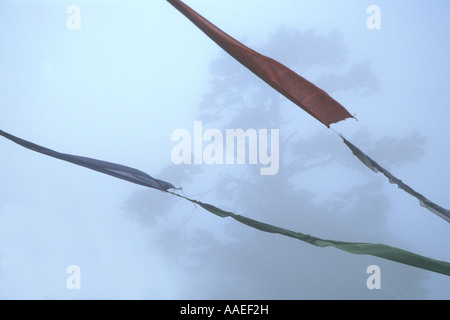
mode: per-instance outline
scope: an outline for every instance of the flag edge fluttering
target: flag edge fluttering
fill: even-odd
[[[296,104],[312,116],[329,128],[332,123],[336,123],[344,120],[348,118],[355,118],[346,109],[324,91],[316,86],[311,82],[297,74],[293,71],[272,58],[264,56],[241,43],[226,33],[192,9],[183,2],[179,0],[166,0],[178,10],[211,39],[231,56],[262,79],[280,93]],[[255,67],[251,67],[243,61],[244,58],[240,57],[232,51],[232,43],[236,43],[245,50],[248,55],[263,57],[266,62],[274,63],[279,65],[298,77],[297,81],[301,81],[303,86],[314,88],[315,92],[324,96],[326,101],[332,101],[335,103],[347,113],[347,116],[337,121],[331,122],[325,121],[312,112],[309,108],[294,100],[290,96],[285,94],[285,89],[276,86],[274,83],[267,80],[255,71]],[[402,189],[419,200],[419,204],[450,223],[450,211],[434,203],[413,189],[391,174],[385,169],[380,166],[376,169],[382,172],[387,177],[391,183],[395,183]],[[352,150],[353,154],[369,168],[374,170],[369,163],[367,163]],[[369,162],[377,163],[369,158]],[[341,134],[340,136],[344,139],[344,144],[346,140]],[[368,156],[358,149],[364,156]],[[347,143],[346,146],[352,149]],[[215,34],[219,33],[220,37]],[[228,44],[224,43],[228,40]]]
[[[177,189],[171,183],[161,180],[157,180],[166,184],[166,188],[161,186],[157,187],[151,184],[145,184],[120,177],[98,169],[83,165],[74,161],[67,161],[74,164],[79,165],[95,171],[103,173],[114,177],[177,196],[198,205],[204,209],[222,218],[229,217],[245,225],[258,230],[269,233],[278,234],[299,240],[318,247],[327,247],[331,246],[343,251],[354,254],[363,255],[370,255],[425,270],[445,275],[450,276],[450,263],[423,256],[401,249],[382,244],[362,243],[349,242],[345,241],[327,240],[272,225],[230,212],[221,209],[209,204],[183,196],[170,190],[171,189]],[[0,130],[0,135],[25,148],[61,160],[66,161],[61,155],[66,156],[69,154],[63,154],[22,139]],[[95,159],[71,155],[70,156],[83,158],[98,161],[101,163],[117,165],[113,163]],[[134,168],[118,165],[125,170],[128,169],[134,172],[142,172]],[[143,172],[145,176],[152,177]]]
[[[219,28],[180,0],[166,0],[172,5],[220,47],[241,64],[260,78],[270,86],[310,115],[330,129],[330,125],[351,118],[357,119],[350,112],[326,92],[275,59],[265,56],[241,43]],[[302,97],[295,96],[304,90],[308,90],[309,95]],[[288,88],[288,83],[290,85],[295,84],[297,89]],[[240,50],[233,49],[233,45],[238,47]],[[284,81],[283,86],[278,81]],[[260,63],[264,61],[264,66]],[[285,75],[289,79],[284,79]],[[238,53],[239,50],[244,52]]]
[[[366,167],[370,169],[376,173],[381,172],[388,180],[391,184],[395,184],[401,189],[418,200],[419,200],[420,205],[441,218],[450,223],[450,210],[440,206],[430,200],[423,195],[412,188],[399,179],[379,164],[360,149],[352,143],[341,134],[340,136],[344,143],[351,151],[355,157],[361,161]]]

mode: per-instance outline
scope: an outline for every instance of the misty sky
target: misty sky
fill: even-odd
[[[315,236],[346,241],[384,243],[440,260],[450,261],[449,224],[419,205],[417,200],[362,165],[331,130],[282,97],[231,58],[166,1],[5,1],[0,1],[0,129],[57,151],[105,160],[133,167],[184,188],[182,194],[216,205],[227,210]],[[0,299],[380,299],[450,299],[450,278],[373,257],[352,255],[330,248],[317,248],[295,240],[261,232],[215,216],[182,200],[33,152],[1,138],[0,151]],[[449,119],[450,47],[450,4],[447,0],[425,1],[401,1],[185,0],[188,5],[234,37],[254,49],[280,61],[328,92],[358,118],[331,125],[399,178],[437,204],[450,209],[450,140]],[[202,120],[204,128],[280,129],[280,172],[274,176],[259,176],[259,165],[173,165],[171,132],[181,128],[193,132],[194,120]],[[381,290],[367,290],[367,266],[378,265],[381,269]],[[66,267],[73,265],[81,267],[81,290],[68,290]],[[369,29],[366,24],[368,6],[377,5],[381,10],[381,29]],[[80,29],[68,29],[69,5],[80,7]]]

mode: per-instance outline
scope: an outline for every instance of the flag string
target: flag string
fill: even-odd
[[[283,228],[256,220],[221,209],[213,205],[196,200],[171,191],[180,188],[175,188],[173,184],[162,180],[156,179],[141,171],[130,167],[105,161],[74,155],[59,152],[43,147],[0,130],[0,135],[26,148],[36,152],[81,166],[121,179],[143,186],[159,190],[173,195],[186,200],[220,217],[224,218],[229,217],[240,223],[261,231],[269,233],[278,234],[305,242],[318,247],[327,247],[331,246],[336,248],[353,254],[370,255],[404,264],[445,275],[450,276],[450,263],[443,261],[437,260],[394,247],[382,244],[362,243],[321,239],[321,238]]]

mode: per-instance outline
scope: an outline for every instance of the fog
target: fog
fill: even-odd
[[[228,55],[166,1],[0,1],[0,129],[57,151],[118,163],[139,169],[183,189],[178,193],[257,220],[326,239],[387,244],[439,260],[450,261],[448,223],[419,205],[418,201],[366,167],[348,149],[336,133],[340,133],[400,179],[442,207],[450,208],[450,148],[448,118],[450,71],[449,58],[450,5],[448,1],[305,1],[282,0],[237,1],[185,0],[187,4],[233,37],[263,54],[276,59],[325,90],[356,117],[332,125],[332,131],[272,89]],[[222,219],[182,199],[35,153],[1,138],[0,149],[0,299],[450,299],[449,277],[371,256],[354,255],[331,248],[320,248],[289,238],[255,230],[228,218]],[[202,121],[203,130],[252,129],[279,129],[279,171],[274,175],[260,175],[261,164],[174,164],[172,132],[183,129],[194,134],[194,121]],[[373,264],[381,268],[381,289],[368,290],[366,269]],[[369,5],[380,7],[380,30],[367,27]],[[81,288],[69,288],[67,267],[79,266]],[[69,28],[73,11],[66,11],[72,4],[79,8],[79,28]]]

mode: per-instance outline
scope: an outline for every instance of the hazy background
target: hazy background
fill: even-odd
[[[129,165],[184,188],[182,194],[255,219],[323,238],[384,243],[441,260],[450,261],[449,224],[420,206],[418,201],[361,164],[335,133],[275,92],[226,54],[166,1],[5,1],[0,1],[0,129],[55,150]],[[7,299],[450,299],[450,278],[370,256],[356,256],[330,248],[317,248],[296,240],[253,230],[230,219],[222,219],[177,198],[35,153],[1,138],[0,151],[0,298]],[[425,1],[362,1],[234,0],[224,1],[186,0],[187,4],[234,37],[262,53],[275,58],[323,88],[357,117],[332,126],[392,173],[437,204],[449,208],[450,172],[449,109],[450,4],[447,0]],[[204,128],[280,129],[280,172],[275,176],[259,176],[259,165],[172,165],[170,154],[176,143],[169,140],[173,131],[182,127],[193,132],[193,120],[202,120]],[[381,267],[381,290],[368,290],[366,268],[373,263]],[[66,289],[67,266],[78,265],[81,269],[81,290]],[[374,4],[381,8],[381,30],[367,29],[367,6]],[[81,8],[81,29],[69,30],[66,25],[68,6],[74,4]]]

